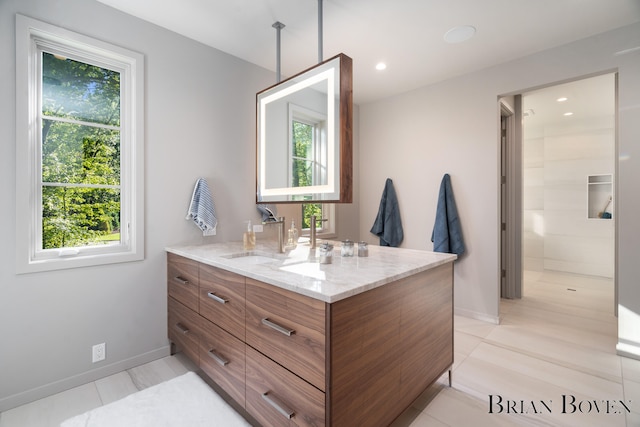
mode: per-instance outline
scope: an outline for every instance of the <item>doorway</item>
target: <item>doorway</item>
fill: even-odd
[[[502,186],[502,268],[501,298],[521,298],[526,292],[523,277],[524,273],[556,272],[615,280],[615,242],[616,112],[616,73],[602,75],[532,90],[510,97],[501,98],[502,146],[503,181]]]

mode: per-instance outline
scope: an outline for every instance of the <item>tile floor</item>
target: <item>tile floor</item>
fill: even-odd
[[[553,272],[526,272],[523,300],[501,300],[501,325],[495,325],[455,316],[455,357],[452,388],[447,386],[446,375],[427,391],[391,427],[501,426],[640,426],[640,361],[616,356],[615,351],[617,322],[613,314],[613,284],[611,280]],[[196,368],[183,356],[177,355],[158,360],[64,392],[0,413],[0,427],[54,427],[67,418],[113,401]]]

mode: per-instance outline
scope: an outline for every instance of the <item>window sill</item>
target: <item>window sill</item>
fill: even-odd
[[[85,267],[111,264],[129,262],[140,261],[144,260],[144,255],[133,252],[83,255],[69,256],[62,256],[55,258],[33,260],[23,263],[19,263],[16,267],[16,274],[22,274],[33,273]]]

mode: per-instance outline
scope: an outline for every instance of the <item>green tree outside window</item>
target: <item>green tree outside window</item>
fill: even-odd
[[[120,241],[120,73],[104,68],[43,52],[42,59],[42,249],[102,244]]]

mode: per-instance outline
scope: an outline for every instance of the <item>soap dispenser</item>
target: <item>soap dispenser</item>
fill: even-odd
[[[288,249],[294,249],[297,247],[298,235],[298,231],[295,226],[295,222],[296,221],[292,220],[290,229],[288,231],[288,237],[286,245],[287,250]]]
[[[255,233],[253,230],[252,225],[250,220],[244,222],[247,223],[247,228],[243,235],[243,249],[246,251],[251,251],[255,249],[256,243],[256,238]]]

